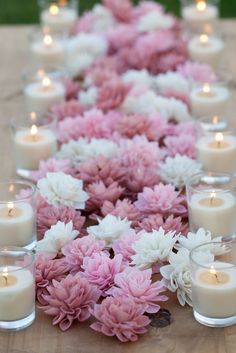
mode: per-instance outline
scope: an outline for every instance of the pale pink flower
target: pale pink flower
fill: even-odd
[[[58,325],[62,331],[65,331],[70,328],[70,327],[75,320],[82,322],[86,320],[91,316],[90,311],[94,306],[100,296],[100,292],[97,287],[92,285],[88,282],[86,278],[81,278],[79,274],[75,275],[77,276],[69,275],[60,281],[53,280],[51,285],[47,288],[49,293],[48,295],[44,295],[43,297],[47,304],[44,306],[42,308],[45,313],[54,317],[53,321],[53,325]]]
[[[176,136],[183,135],[189,135],[193,136],[193,139],[195,139],[195,133],[196,135],[195,126],[195,122],[190,121],[186,122],[182,122],[178,124],[172,126],[174,127],[173,131],[173,135],[178,135]]]
[[[127,94],[129,89],[128,86],[121,81],[119,80],[110,80],[112,81],[105,82],[100,87],[98,91],[97,103],[97,107],[102,110],[105,111],[118,108],[123,102]]]
[[[131,19],[132,15],[132,4],[130,0],[103,0],[103,4],[109,9],[117,20],[121,22],[127,22]]]
[[[95,66],[88,69],[86,73],[86,80],[90,81],[91,83],[92,84],[98,87],[99,87],[104,84],[104,82],[115,80],[119,79],[119,77],[115,71],[105,67],[103,68],[99,68]]]
[[[38,170],[30,172],[30,179],[36,182],[41,179],[45,177],[48,173],[61,171],[69,175],[72,171],[72,167],[69,160],[58,160],[54,158],[51,158],[46,161],[40,161]]]
[[[157,230],[161,227],[163,228],[165,232],[173,231],[173,230],[178,234],[187,234],[188,230],[188,225],[185,220],[184,222],[181,217],[175,217],[172,215],[169,216],[165,219],[162,214],[153,214],[149,215],[141,221],[140,221],[138,226],[138,230],[144,230],[148,232],[152,232],[153,230]]]
[[[113,122],[111,121],[110,120],[109,115],[105,115],[101,110],[97,109],[92,109],[86,112],[85,112],[82,120],[80,125],[80,129],[81,131],[79,136],[81,137],[94,138],[111,138],[112,132],[112,126]]]
[[[129,47],[133,45],[135,41],[138,36],[138,34],[134,27],[134,26],[126,24],[122,24],[118,26],[117,26],[113,29],[111,29],[108,33],[108,40],[110,47],[110,51],[117,51],[125,47]]]
[[[60,221],[66,224],[72,221],[74,229],[78,230],[80,231],[83,226],[85,221],[85,217],[81,216],[81,213],[73,208],[65,206],[56,207],[51,205],[47,205],[46,207],[42,207],[38,210],[37,215],[37,231],[39,239],[43,238],[44,235],[46,231],[50,229],[52,225],[54,225],[59,221]]]
[[[96,209],[100,209],[105,201],[109,201],[113,203],[121,196],[124,190],[125,189],[120,186],[119,186],[117,182],[113,182],[113,183],[107,186],[101,181],[87,185],[86,191],[89,195],[89,199],[86,204],[86,209],[87,211],[91,211]]]
[[[113,257],[115,258],[109,258],[107,254],[101,252],[93,254],[94,255],[90,257],[85,257],[83,262],[82,269],[84,270],[83,275],[92,285],[96,285],[102,292],[102,296],[106,296],[105,292],[114,285],[114,281],[115,275],[119,273],[123,270],[124,266],[122,262],[123,260],[122,256],[118,254]]]
[[[155,185],[153,189],[151,188],[145,187],[142,193],[138,193],[138,199],[135,203],[135,206],[144,214],[158,214],[156,213],[166,214],[185,215],[187,211],[186,202],[186,198],[176,191],[175,190],[174,186],[170,185],[171,184],[165,185],[161,183],[157,185]]]
[[[67,143],[71,140],[76,140],[80,138],[81,136],[82,117],[78,116],[79,117],[71,118],[69,117],[63,120],[58,123],[58,128],[57,135],[59,142],[63,143]]]
[[[69,265],[72,274],[76,274],[77,272],[81,271],[81,266],[85,257],[91,257],[96,253],[100,253],[105,247],[105,242],[100,240],[96,240],[94,236],[92,235],[88,235],[90,236],[85,236],[81,238],[74,240],[66,245],[61,249],[62,253],[65,257],[64,259],[65,263]]]
[[[123,257],[123,261],[128,263],[132,262],[132,256],[135,255],[135,252],[132,246],[133,246],[134,243],[139,239],[140,235],[139,233],[136,233],[133,229],[121,235],[119,239],[115,240],[112,246],[113,250],[116,255],[121,254]]]
[[[139,17],[144,15],[148,13],[149,12],[155,11],[160,12],[158,11],[163,11],[163,7],[161,4],[153,2],[154,1],[141,1],[137,7],[136,5],[133,9],[133,14],[134,18],[139,18]]]
[[[45,305],[48,303],[44,300],[43,296],[48,294],[47,287],[52,284],[52,280],[54,279],[60,281],[65,275],[68,270],[68,268],[65,264],[62,259],[53,259],[45,258],[42,254],[38,256],[37,257],[35,263],[35,269],[36,291],[36,295],[37,299],[41,305]]]
[[[188,108],[190,111],[190,99],[188,94],[183,94],[185,93],[176,91],[174,87],[172,88],[167,90],[163,93],[163,97],[164,96],[168,98],[174,98],[183,102]]]
[[[181,65],[177,66],[177,71],[187,79],[194,81],[203,83],[207,82],[210,83],[215,81],[216,77],[212,69],[212,67],[206,64],[195,62],[189,61],[187,61]]]
[[[118,298],[108,297],[103,300],[101,304],[96,304],[93,308],[92,313],[98,321],[97,321],[90,326],[93,330],[100,332],[107,336],[115,336],[122,342],[137,341],[138,335],[143,334],[148,331],[147,330],[146,326],[148,326],[151,320],[146,316],[144,314],[146,310],[147,306],[141,305],[136,304],[131,298],[126,298],[122,297]]]
[[[108,214],[111,214],[115,216],[119,217],[123,219],[126,218],[130,221],[132,221],[133,226],[135,226],[139,220],[140,218],[140,212],[129,199],[124,199],[122,200],[117,200],[115,204],[111,202],[106,200],[103,204],[101,210],[102,215],[105,216]]]
[[[74,118],[81,115],[85,110],[86,108],[77,100],[68,100],[70,101],[62,102],[58,103],[51,107],[50,112],[52,112],[57,117],[58,121],[61,121],[67,118]]]
[[[74,34],[77,34],[81,32],[90,32],[91,28],[92,28],[93,20],[93,14],[90,12],[86,12],[88,13],[82,14],[84,15],[80,17],[75,26],[74,30]]]
[[[169,157],[174,157],[178,154],[187,156],[193,159],[195,159],[196,155],[195,142],[195,137],[192,135],[181,134],[178,136],[167,136],[164,141],[166,147],[166,151]]]
[[[146,313],[155,313],[159,311],[160,307],[156,302],[162,301],[166,301],[168,298],[165,296],[159,294],[166,290],[161,282],[159,281],[152,283],[152,270],[150,269],[144,270],[142,271],[136,268],[126,268],[125,272],[120,273],[115,276],[115,286],[108,290],[106,294],[114,296],[115,298],[124,297],[133,299],[135,303],[140,304],[147,306]]]

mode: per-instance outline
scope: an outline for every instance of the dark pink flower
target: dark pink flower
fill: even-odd
[[[146,312],[151,313],[155,313],[159,311],[160,307],[156,302],[162,301],[166,301],[168,298],[165,296],[159,294],[166,290],[161,282],[159,281],[152,283],[152,271],[153,270],[149,269],[142,271],[136,268],[127,268],[124,272],[120,273],[115,276],[115,286],[108,290],[107,294],[112,296],[116,298],[122,297],[131,298],[138,304],[147,305]]]
[[[117,51],[125,47],[129,47],[133,45],[135,41],[138,36],[138,34],[134,27],[134,26],[126,24],[121,24],[112,29],[108,32],[108,40],[110,47],[110,51],[112,52]]]
[[[115,71],[105,67],[103,68],[99,68],[95,66],[88,69],[86,73],[86,80],[91,82],[89,83],[98,87],[99,87],[103,85],[105,81],[110,81],[119,79],[119,77]]]
[[[103,4],[109,9],[117,20],[123,22],[127,22],[131,19],[132,15],[132,4],[130,0],[103,0]]]
[[[177,154],[182,155],[188,156],[189,157],[195,159],[196,155],[195,141],[195,137],[193,135],[181,134],[178,136],[167,136],[164,141],[166,148],[166,149],[168,156],[173,157],[177,155]]]
[[[138,18],[148,13],[149,12],[155,11],[160,12],[158,11],[163,11],[163,7],[161,4],[153,2],[154,1],[141,1],[138,6],[134,7],[133,10],[133,16],[136,18]]]
[[[36,171],[30,172],[30,179],[34,180],[32,181],[37,181],[45,177],[47,173],[55,172],[59,172],[59,171],[63,172],[67,174],[70,174],[72,170],[71,164],[69,160],[58,160],[54,158],[52,158],[45,161],[40,161],[39,165],[39,169]]]
[[[118,108],[121,105],[125,98],[127,94],[129,89],[126,84],[119,80],[110,80],[112,81],[104,82],[103,85],[98,89],[97,106],[98,108],[104,111],[106,111]]]
[[[139,239],[140,235],[133,230],[128,231],[130,232],[126,232],[121,235],[119,239],[115,240],[112,246],[113,250],[116,255],[121,254],[123,257],[123,261],[130,263],[132,262],[132,256],[135,255],[135,251],[133,249],[132,245]]]
[[[67,118],[74,118],[80,116],[85,110],[87,108],[80,104],[79,101],[75,100],[71,100],[69,101],[63,102],[55,104],[50,110],[50,112],[54,113],[59,121],[61,121]]]
[[[127,218],[130,222],[131,220],[134,227],[138,222],[140,218],[140,212],[129,199],[125,199],[123,200],[117,200],[115,204],[109,201],[105,201],[101,209],[102,216],[106,216],[107,214],[111,214],[115,216],[119,217],[122,219]]]
[[[146,306],[136,304],[131,298],[126,298],[122,297],[118,298],[108,297],[100,304],[96,304],[93,308],[92,313],[98,321],[94,323],[90,326],[93,330],[100,332],[107,336],[115,336],[122,342],[137,341],[139,334],[143,334],[147,331],[146,326],[149,326],[150,320],[147,316],[143,315],[146,310]]]
[[[60,281],[53,280],[51,285],[48,288],[49,295],[43,295],[43,297],[47,304],[44,306],[42,308],[45,313],[54,317],[53,321],[53,325],[58,325],[62,331],[65,331],[70,328],[70,327],[75,320],[82,322],[86,320],[91,316],[90,312],[93,308],[100,296],[100,292],[97,287],[92,285],[88,282],[86,278],[81,278],[79,274],[75,275],[77,276],[69,275]]]
[[[175,230],[176,234],[186,234],[188,231],[188,225],[185,220],[183,222],[181,217],[175,217],[172,215],[168,216],[165,220],[162,214],[152,214],[150,215],[149,215],[140,222],[139,223],[138,230],[144,230],[148,232],[152,232],[153,230],[157,230],[161,227],[167,232]]]
[[[80,86],[79,82],[68,77],[64,77],[63,79],[63,83],[66,90],[66,100],[70,101],[69,100],[77,98],[79,90],[80,90]]]
[[[40,240],[44,235],[47,230],[51,228],[51,226],[56,224],[59,221],[66,223],[66,224],[72,221],[74,229],[79,230],[83,227],[85,221],[85,217],[81,216],[81,213],[73,208],[72,208],[65,206],[56,207],[51,205],[47,205],[46,207],[42,207],[38,210],[37,215],[37,232]]]
[[[89,195],[89,199],[86,204],[86,209],[87,211],[91,211],[96,209],[100,209],[105,201],[115,202],[122,194],[124,190],[125,189],[120,186],[119,186],[117,182],[114,182],[108,186],[107,186],[101,181],[100,181],[88,185],[86,189],[86,190]]]
[[[88,235],[90,236],[85,236],[81,238],[74,240],[62,248],[62,253],[65,257],[64,261],[70,266],[72,275],[77,273],[77,272],[81,271],[81,266],[85,257],[90,257],[94,254],[96,253],[100,253],[105,247],[105,242],[100,240],[96,240],[94,236],[92,235]]]
[[[82,269],[84,270],[83,275],[92,285],[96,285],[102,292],[104,296],[106,296],[105,292],[114,285],[114,281],[115,275],[119,273],[123,270],[124,266],[122,262],[123,260],[122,255],[115,255],[114,259],[109,258],[107,254],[101,252],[93,254],[94,255],[90,257],[85,257],[83,262]]]
[[[161,183],[157,185],[155,185],[153,189],[146,187],[144,188],[143,192],[138,194],[138,200],[135,202],[135,206],[144,214],[155,214],[159,213],[164,214],[168,214],[185,215],[187,211],[186,202],[186,198],[180,195],[180,193],[175,190],[174,186],[170,185],[171,184],[165,185]]]

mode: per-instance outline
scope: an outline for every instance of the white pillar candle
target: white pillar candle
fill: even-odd
[[[44,66],[47,65],[62,65],[64,62],[64,47],[63,42],[57,39],[53,39],[51,35],[47,34],[46,33],[42,40],[38,40],[32,43],[31,48],[32,55],[34,60],[35,61],[39,64]]]
[[[60,7],[55,4],[52,4],[49,8],[49,9],[44,10],[41,15],[41,20],[42,24],[48,26],[52,31],[59,32],[66,32],[66,33],[70,32],[74,25],[76,21],[77,17],[77,13],[75,9],[67,7]]]
[[[220,191],[206,192],[202,192],[200,191],[192,195],[188,205],[189,213],[190,229],[194,232],[201,228],[211,231],[213,237],[224,236],[235,234],[236,228],[236,220],[235,216],[236,212],[236,201],[234,196],[230,193]]]
[[[236,315],[236,307],[235,303],[236,293],[236,269],[231,264],[223,262],[215,262],[208,265],[210,269],[200,269],[196,271],[194,278],[191,278],[192,286],[192,297],[195,311],[202,315],[211,318],[224,318],[231,317]]]
[[[203,87],[197,87],[193,89],[190,95],[191,107],[193,116],[197,117],[197,118],[211,115],[213,114],[224,115],[226,109],[230,99],[230,92],[228,88],[217,84],[208,85],[210,84],[204,84]]]
[[[31,314],[34,309],[35,295],[35,286],[34,279],[32,274],[29,270],[25,269],[18,269],[18,267],[12,266],[8,266],[0,269],[0,321],[13,321],[22,319],[26,317]]]
[[[26,102],[27,107],[30,112],[36,111],[42,114],[48,111],[51,106],[56,103],[64,100],[65,96],[65,89],[62,83],[54,80],[50,80],[48,77],[44,77],[41,81],[32,82],[27,85],[24,91]]]
[[[208,4],[204,1],[198,1],[197,3],[188,5],[189,6],[184,6],[182,10],[182,16],[185,21],[190,28],[195,29],[203,28],[206,25],[214,25],[214,23],[217,19],[219,16],[218,8],[214,5]]]
[[[189,41],[188,48],[189,55],[192,60],[197,61],[208,64],[214,67],[217,67],[222,56],[222,54],[224,50],[224,44],[222,40],[221,39],[214,36],[209,36],[205,34],[203,34],[199,36],[195,36]]]
[[[32,242],[35,235],[35,219],[34,212],[32,207],[29,203],[23,202],[18,202],[14,204],[10,201],[7,205],[0,204],[0,246],[16,246],[23,247],[28,245]]]
[[[32,125],[31,129],[20,130],[16,132],[13,138],[15,153],[16,164],[18,169],[33,170],[37,170],[40,160],[46,160],[51,157],[56,153],[57,149],[57,141],[55,133],[51,130],[46,128],[37,129],[36,125]]]
[[[197,159],[202,163],[204,170],[211,172],[215,172],[234,173],[236,170],[236,137],[232,135],[224,135],[221,133],[217,133],[204,136],[199,139],[196,144],[197,155]]]

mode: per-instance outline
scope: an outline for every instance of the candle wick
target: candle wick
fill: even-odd
[[[214,274],[215,277],[217,282],[219,282],[219,280],[217,274]]]
[[[5,284],[7,287],[8,283],[7,278],[8,276],[3,274],[3,277],[5,281]]]
[[[12,211],[13,213],[13,208],[10,208],[8,211],[8,215],[9,217],[13,216]]]
[[[213,205],[214,200],[214,196],[213,195],[210,199],[210,205]]]

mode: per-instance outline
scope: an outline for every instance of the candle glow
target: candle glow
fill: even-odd
[[[5,281],[5,285],[7,285],[8,281],[7,282],[8,276],[8,269],[6,266],[3,270],[2,276]]]
[[[196,5],[197,10],[200,12],[201,12],[205,11],[207,6],[205,1],[198,1]]]
[[[201,34],[199,38],[201,46],[202,45],[207,45],[209,42],[209,38],[207,34]]]
[[[212,123],[214,124],[218,124],[219,122],[219,117],[218,116],[214,116],[212,119]]]
[[[48,34],[47,33],[44,37],[43,41],[45,46],[47,47],[51,47],[53,42],[53,41],[52,37]]]
[[[49,9],[49,11],[51,14],[51,15],[55,16],[59,14],[59,9],[57,5],[56,4],[52,4]]]
[[[50,78],[46,77],[44,77],[42,81],[42,85],[44,89],[46,89],[50,88],[51,84],[51,82]]]
[[[217,147],[220,148],[222,143],[224,139],[224,138],[223,134],[219,132],[220,133],[216,133],[215,138],[215,139],[217,143]]]

